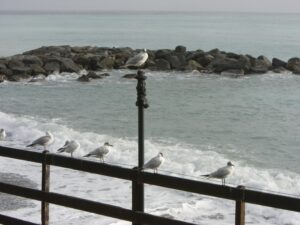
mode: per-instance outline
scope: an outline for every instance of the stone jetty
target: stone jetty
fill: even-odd
[[[14,81],[19,81],[23,79],[28,79],[43,75],[46,76],[53,73],[72,72],[76,73],[84,69],[88,71],[87,77],[82,77],[80,81],[88,81],[91,79],[98,79],[108,75],[107,74],[99,75],[94,73],[102,70],[121,69],[129,58],[143,50],[141,49],[134,49],[127,47],[119,48],[97,47],[86,46],[82,47],[60,46],[45,46],[13,56],[0,58],[0,82],[5,80]],[[192,71],[196,70],[202,73],[211,73],[234,77],[255,74],[262,74],[271,71],[278,73],[290,72],[300,75],[300,58],[294,57],[286,61],[277,58],[269,59],[263,55],[256,57],[249,55],[245,55],[222,51],[218,49],[214,49],[209,51],[198,50],[188,51],[185,46],[178,46],[174,49],[169,49],[147,50],[149,57],[142,69],[146,69],[156,71]]]

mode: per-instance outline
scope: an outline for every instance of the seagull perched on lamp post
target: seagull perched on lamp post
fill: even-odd
[[[99,147],[87,154],[82,157],[88,157],[93,156],[99,158],[104,164],[104,156],[109,153],[110,147],[114,146],[112,145],[107,142],[105,142],[103,146]]]
[[[130,67],[134,67],[138,68],[142,66],[147,60],[148,58],[148,54],[146,49],[143,50],[143,51],[132,57],[128,59],[124,66],[123,67],[125,68]]]
[[[32,147],[38,145],[43,146],[44,148],[44,150],[46,150],[46,146],[47,146],[53,143],[54,142],[54,138],[52,134],[48,131],[47,131],[45,136],[43,136],[39,138],[32,142],[32,144],[25,146],[28,147]]]
[[[71,157],[73,157],[73,152],[79,149],[80,147],[80,146],[79,142],[78,142],[74,140],[69,141],[67,140],[64,145],[64,146],[58,149],[57,152],[61,153],[62,152],[66,152],[71,154]]]
[[[209,174],[203,175],[201,175],[209,178],[213,178],[222,179],[222,185],[225,185],[225,178],[226,178],[233,173],[234,169],[234,165],[229,161],[227,164],[227,166],[220,168],[217,170]]]

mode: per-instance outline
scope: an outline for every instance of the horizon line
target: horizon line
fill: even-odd
[[[136,14],[143,13],[195,13],[234,13],[238,14],[239,13],[243,13],[248,14],[246,13],[267,14],[300,14],[300,12],[295,12],[281,11],[283,12],[275,11],[238,11],[232,10],[234,11],[224,10],[129,10],[125,9],[113,10],[43,10],[45,9],[37,10],[9,10],[11,9],[5,10],[7,9],[3,10],[0,9],[0,13],[7,13],[30,14],[28,13],[37,14],[47,13],[56,14],[64,14],[62,13],[71,14],[85,14],[92,13],[90,14],[105,13],[138,13]]]

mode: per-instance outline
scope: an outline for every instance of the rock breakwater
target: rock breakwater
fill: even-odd
[[[19,81],[23,79],[28,79],[40,75],[46,76],[55,72],[59,73],[64,72],[73,72],[77,73],[84,69],[90,72],[114,69],[122,69],[126,61],[135,54],[139,53],[143,49],[133,49],[128,47],[120,48],[95,47],[89,46],[79,47],[63,46],[45,46],[13,56],[0,58],[0,82],[5,80],[14,81]],[[159,71],[168,71],[172,70],[179,71],[191,71],[196,70],[205,73],[214,73],[226,76],[237,77],[252,74],[262,74],[271,71],[278,73],[289,72],[296,74],[300,74],[300,58],[294,57],[290,59],[286,62],[277,58],[269,59],[263,55],[256,57],[249,55],[245,55],[222,51],[218,49],[207,51],[200,50],[188,51],[185,46],[178,46],[174,49],[169,49],[147,50],[149,57],[145,64],[143,65],[143,69]]]

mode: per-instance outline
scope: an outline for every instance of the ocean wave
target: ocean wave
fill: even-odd
[[[24,149],[26,145],[36,138],[42,135],[48,130],[54,134],[55,142],[48,149],[55,154],[57,149],[63,145],[66,139],[77,139],[81,145],[81,149],[74,153],[74,157],[80,158],[86,153],[107,141],[113,143],[114,147],[108,155],[105,163],[131,168],[137,164],[137,142],[136,137],[118,137],[105,134],[90,132],[82,132],[64,125],[62,119],[45,120],[41,118],[22,116],[0,112],[0,125],[11,135],[0,145]],[[206,224],[232,224],[234,220],[234,212],[235,206],[234,201],[225,200],[183,192],[170,190],[145,184],[145,197],[147,204],[146,211],[158,215],[168,215],[177,219]],[[145,144],[146,153],[145,160],[149,159],[158,152],[163,152],[166,158],[165,164],[159,169],[159,173],[220,184],[219,181],[202,179],[201,175],[212,171],[225,164],[229,159],[215,151],[216,146],[195,146],[190,144],[179,142],[175,139],[146,139]],[[51,167],[51,190],[55,192],[72,195],[105,203],[112,204],[131,209],[131,182],[55,167]],[[300,178],[299,174],[283,170],[264,168],[257,168],[242,161],[237,161],[235,173],[228,180],[228,184],[232,186],[244,185],[248,188],[283,194],[287,190],[289,195],[300,196]],[[264,207],[250,205],[247,209],[247,222],[258,224],[296,224],[300,219],[300,215],[292,212],[281,211]],[[97,224],[115,224],[122,225],[127,223],[57,206],[51,206],[51,221],[55,224],[74,224],[79,221],[91,224],[98,220]],[[10,159],[0,158],[0,165],[2,173],[17,172],[36,183],[40,183],[41,169],[37,164]],[[13,211],[8,211],[9,215],[38,220],[39,216],[39,204],[35,202],[35,207],[25,208]],[[34,151],[41,151],[41,148],[26,149]]]

